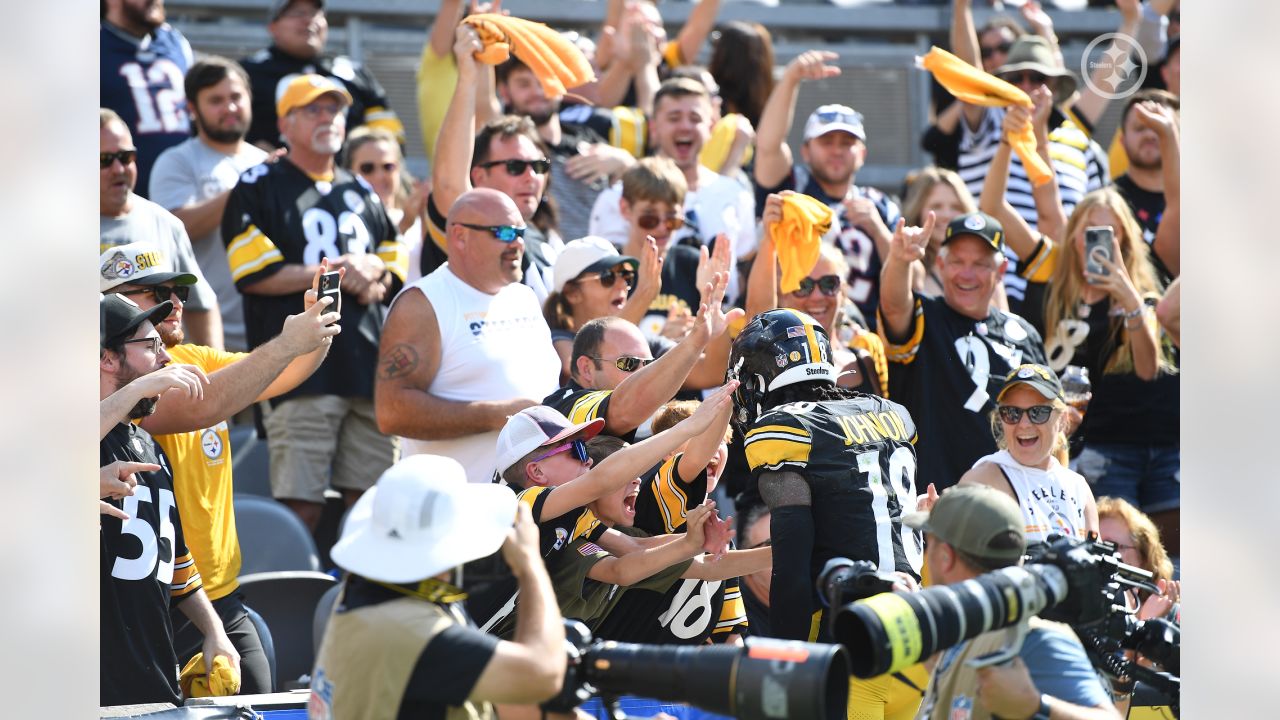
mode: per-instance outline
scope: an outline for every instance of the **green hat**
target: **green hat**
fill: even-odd
[[[1025,521],[1018,505],[1003,492],[984,486],[956,486],[944,492],[929,512],[910,513],[903,517],[903,523],[907,526],[929,532],[966,555],[994,566],[1014,565],[1023,555],[1026,547],[1024,528]]]
[[[1027,70],[1058,79],[1054,89],[1054,104],[1061,104],[1074,93],[1077,87],[1077,81],[1071,72],[1059,66],[1054,52],[1049,42],[1044,38],[1037,35],[1023,35],[1013,42],[1007,55],[1005,63],[993,73],[998,76]]]

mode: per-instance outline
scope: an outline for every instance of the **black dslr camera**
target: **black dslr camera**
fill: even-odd
[[[612,718],[625,719],[616,702],[619,696],[629,694],[692,705],[708,711],[745,720],[771,720],[785,718],[813,718],[819,720],[840,720],[845,717],[848,694],[849,662],[842,646],[747,637],[745,647],[723,645],[707,646],[649,645],[593,640],[589,630],[579,621],[565,620],[569,660],[562,692],[541,706],[548,712],[567,712],[598,694],[604,699]]]

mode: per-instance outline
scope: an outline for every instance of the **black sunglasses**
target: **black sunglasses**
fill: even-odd
[[[980,47],[980,54],[983,59],[988,59],[998,52],[1006,54],[1011,50],[1012,43],[1008,42],[1004,42],[997,45],[991,46],[984,45]]]
[[[488,169],[502,164],[510,176],[515,177],[522,176],[527,168],[532,168],[534,173],[544,175],[551,170],[551,161],[547,159],[530,160],[511,159],[484,162],[478,165],[484,169]]]
[[[363,175],[369,175],[379,168],[388,173],[396,172],[399,166],[393,162],[377,163],[367,162],[359,164],[358,169],[359,173]]]
[[[674,216],[663,218],[655,214],[645,214],[638,217],[636,222],[639,227],[645,230],[654,230],[660,223],[664,223],[669,231],[674,231],[682,228],[685,224],[685,219],[678,216]]]
[[[136,157],[136,150],[132,149],[120,150],[114,153],[108,152],[104,152],[100,153],[100,166],[102,170],[111,167],[117,159],[122,165],[127,166],[133,163]]]
[[[124,295],[139,295],[148,293],[152,293],[157,302],[163,302],[169,300],[171,296],[176,295],[181,302],[186,303],[190,294],[191,286],[172,286],[157,285],[150,287],[118,293]]]
[[[628,287],[634,286],[636,275],[635,271],[627,267],[617,269],[610,268],[599,272],[597,276],[601,285],[606,288],[610,288],[614,286],[616,280],[620,277]],[[574,279],[572,282],[577,282],[590,278],[589,274]]]
[[[1001,405],[996,409],[1003,422],[1010,425],[1017,425],[1025,412],[1032,424],[1041,425],[1048,421],[1054,410],[1053,406],[1047,405],[1039,405],[1028,408],[1022,408],[1005,405]]]
[[[467,228],[478,231],[485,231],[491,233],[495,238],[504,243],[510,243],[524,236],[526,230],[525,226],[502,225],[488,226],[465,223],[457,223],[460,225]]]
[[[642,358],[631,356],[621,356],[613,360],[614,365],[621,371],[628,373],[633,372],[654,362],[655,358]],[[600,362],[604,362],[606,358],[589,356],[593,361]]]
[[[1047,84],[1049,77],[1043,74],[1033,71],[1025,70],[1021,71],[1003,74],[999,77],[1007,82],[1014,85],[1018,85],[1025,82],[1034,85],[1040,85]]]
[[[802,298],[810,296],[816,286],[822,294],[828,297],[833,297],[838,293],[841,281],[840,276],[832,274],[820,277],[816,280],[809,277],[805,277],[800,280],[799,288],[792,293],[796,296]]]

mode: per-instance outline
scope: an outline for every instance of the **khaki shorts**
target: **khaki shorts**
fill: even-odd
[[[363,491],[373,486],[382,473],[399,459],[398,439],[378,432],[373,403],[370,399],[324,395],[299,397],[276,404],[274,408],[264,412],[264,424],[268,437],[272,494],[278,499],[292,499],[323,503],[326,488]]]

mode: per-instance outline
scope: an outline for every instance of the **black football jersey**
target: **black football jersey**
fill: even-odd
[[[346,254],[377,253],[395,278],[384,300],[388,304],[402,286],[406,276],[408,251],[376,194],[367,183],[339,167],[331,180],[314,179],[286,159],[256,166],[244,172],[228,199],[222,222],[222,235],[233,280],[243,294],[245,288],[291,264],[311,265]],[[335,336],[326,360],[312,376],[278,400],[301,395],[333,395],[371,398],[383,317],[381,307],[361,305],[354,295],[343,292],[339,335]],[[286,317],[303,311],[303,292],[282,295],[244,294],[244,313],[248,342],[251,350],[279,335]]]
[[[701,644],[710,639],[721,640],[734,631],[745,635],[746,617],[737,578],[719,581],[688,578],[679,580],[663,592],[632,589],[621,598],[599,625],[596,633],[598,637],[617,641],[665,644]],[[676,454],[643,475],[636,503],[635,529],[649,535],[684,532],[686,513],[706,500],[706,470],[687,482],[679,476],[678,467],[682,454]]]
[[[745,435],[745,453],[754,477],[766,472],[794,472],[802,475],[810,487],[815,533],[810,565],[810,579],[815,581],[824,564],[834,556],[874,562],[882,572],[902,571],[918,577],[922,563],[921,542],[915,531],[901,524],[902,512],[914,510],[916,494],[916,427],[906,407],[874,395],[860,395],[849,399],[817,402],[800,402],[774,407],[759,417]]]
[[[1034,327],[1020,316],[993,309],[985,320],[974,320],[951,309],[942,298],[916,296],[910,335],[903,342],[895,342],[886,335],[883,322],[878,323],[890,368],[890,395],[908,409],[919,424],[919,440],[915,447],[919,457],[918,487],[922,489],[932,482],[939,492],[956,484],[978,459],[997,450],[988,419],[995,406],[995,398],[1009,371],[1025,363],[1046,363],[1041,336]]]
[[[589,422],[598,418],[605,419],[613,390],[592,390],[584,389],[571,379],[568,384],[558,389],[543,400],[542,404],[555,409],[560,412],[574,424]],[[632,430],[617,437],[627,442],[635,442],[636,430]]]
[[[129,422],[116,425],[100,443],[100,465],[105,466],[116,460],[159,464],[161,470],[135,473],[138,483],[132,496],[110,502],[131,516],[127,521],[104,515],[100,517],[100,700],[102,706],[159,702],[182,703],[178,693],[176,659],[168,609],[201,588],[201,578],[185,544],[173,489],[171,470],[166,456],[145,431]]]

